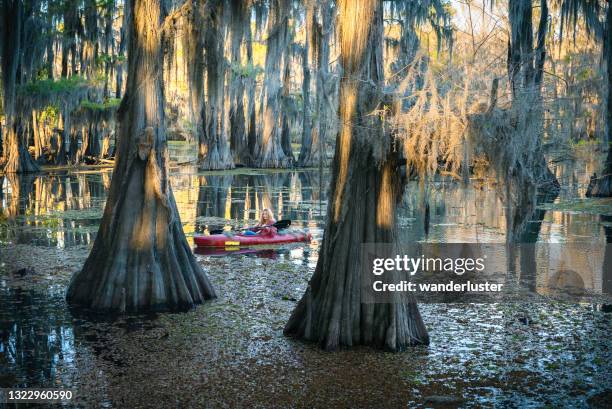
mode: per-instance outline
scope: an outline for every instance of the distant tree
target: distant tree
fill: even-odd
[[[605,64],[606,72],[605,81],[606,87],[606,108],[605,112],[606,124],[606,136],[607,154],[603,169],[599,177],[595,173],[592,177],[585,195],[595,197],[612,197],[612,4],[607,0],[604,13],[599,0],[563,0],[561,9],[562,17],[562,28],[570,25],[575,31],[579,15],[582,14],[588,31],[603,41],[601,62]]]
[[[256,167],[269,168],[284,168],[291,164],[290,158],[286,156],[281,144],[282,114],[281,116],[282,58],[287,58],[286,54],[289,43],[289,22],[290,0],[272,0],[270,4],[267,27],[266,53],[263,92],[261,107],[261,121],[258,139],[258,148],[253,159],[253,163]]]
[[[39,171],[39,167],[34,161],[28,151],[26,142],[21,131],[22,124],[16,109],[16,91],[18,80],[22,78],[22,68],[21,63],[23,54],[22,39],[24,34],[25,14],[25,5],[23,0],[1,0],[0,7],[0,54],[3,91],[3,107],[6,124],[4,128],[4,147],[3,151],[6,161],[4,168],[5,173],[22,173]]]
[[[226,65],[224,55],[224,30],[223,17],[224,7],[228,7],[223,0],[210,0],[206,2],[204,20],[206,27],[204,31],[204,44],[206,63],[206,83],[207,97],[204,139],[204,143],[200,145],[199,168],[204,169],[226,169],[233,168],[234,164],[230,149],[228,134],[228,125],[224,119],[225,79]]]

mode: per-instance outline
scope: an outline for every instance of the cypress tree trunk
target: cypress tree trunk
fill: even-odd
[[[391,136],[384,134],[380,116],[371,114],[381,107],[383,80],[382,52],[383,38],[382,0],[339,0],[339,11],[341,58],[344,74],[341,81],[339,115],[341,124],[338,134],[332,170],[331,194],[328,207],[325,232],[316,269],[304,295],[298,304],[285,328],[286,335],[319,343],[325,349],[332,350],[344,346],[363,344],[398,351],[410,345],[428,342],[428,336],[415,303],[407,300],[384,304],[366,304],[361,302],[360,253],[362,243],[391,243],[396,241],[396,203],[401,195],[401,187],[398,156],[392,149]]]
[[[130,12],[129,8],[124,5],[123,10],[123,17],[120,32],[119,45],[117,59],[118,57],[118,62],[116,70],[116,87],[115,94],[116,98],[121,98],[123,90],[124,64],[126,64],[122,60],[125,55],[125,50],[127,41],[127,37],[126,33],[128,28],[131,21],[130,16]]]
[[[229,169],[234,167],[226,132],[223,121],[224,109],[223,102],[224,82],[223,30],[222,23],[223,3],[218,0],[207,2],[208,11],[207,16],[208,27],[204,37],[204,46],[206,50],[207,86],[208,100],[206,116],[206,131],[204,135],[204,141],[201,145],[201,156],[199,160],[199,168],[212,170]]]
[[[130,0],[128,4],[132,13],[132,23],[129,30],[127,90],[119,111],[121,124],[117,150],[117,157],[108,198],[103,217],[93,248],[82,270],[74,275],[66,296],[70,305],[112,312],[163,310],[182,310],[216,296],[207,277],[197,263],[185,238],[173,194],[169,183],[168,166],[168,152],[164,120],[163,65],[162,35],[160,28],[163,17],[161,0]]]
[[[317,19],[317,14],[312,1],[307,5],[306,18],[306,44],[303,60],[303,89],[304,109],[302,143],[297,166],[306,167],[322,165],[322,155],[325,136],[330,116],[328,112],[329,90],[324,86],[328,80],[329,49],[330,35],[333,31],[332,16],[330,3],[326,0],[318,3],[318,8],[324,20],[323,25]],[[316,92],[315,105],[316,115],[312,115],[312,104],[310,94],[311,71],[310,64],[316,64]]]
[[[247,94],[247,104],[248,102],[247,118],[248,124],[247,129],[248,162],[250,166],[254,164],[254,159],[259,148],[257,137],[256,114],[255,90],[256,86],[256,80],[254,72],[248,79]],[[246,31],[245,29],[246,41],[246,46],[247,62],[249,67],[253,67],[252,29],[250,23],[250,19],[249,17]]]
[[[317,44],[318,51],[316,93],[317,113],[313,124],[312,149],[311,155],[313,164],[318,163],[321,168],[327,160],[326,155],[326,142],[330,127],[330,124],[333,120],[334,115],[332,98],[335,91],[336,81],[331,75],[329,71],[330,49],[329,49],[332,37],[335,33],[334,28],[334,17],[335,9],[332,7],[333,3],[327,0],[320,4],[322,19],[322,23],[317,23],[316,27],[321,34]]]
[[[244,96],[244,78],[239,71],[242,66],[241,51],[241,46],[244,35],[245,27],[250,24],[249,8],[243,0],[231,0],[231,45],[230,54],[232,66],[231,74],[230,93],[230,145],[234,163],[247,164],[249,159],[245,121]]]
[[[75,0],[67,0],[64,6],[64,29],[62,45],[62,65],[61,76],[64,78],[68,76],[69,67],[68,64],[70,54],[71,75],[77,75],[77,57],[76,36],[80,29],[81,24],[79,14],[79,10]]]
[[[104,22],[104,51],[106,55],[105,64],[105,78],[103,92],[103,98],[110,98],[110,83],[112,75],[113,66],[111,56],[114,58],[115,45],[113,31],[113,20],[115,8],[115,1],[111,0],[106,2],[104,9],[105,9]]]
[[[80,73],[85,75],[89,79],[93,78],[95,70],[95,63],[98,53],[98,23],[97,6],[95,0],[85,0],[84,11],[84,32],[81,51],[82,52]]]
[[[53,13],[49,11],[47,13],[47,34],[46,55],[47,61],[48,79],[54,79],[55,59],[54,47],[55,45],[55,33]]]
[[[272,0],[270,4],[267,33],[268,34],[265,67],[264,92],[261,110],[262,131],[258,137],[259,148],[253,161],[256,167],[267,168],[284,168],[290,165],[290,160],[286,156],[281,145],[281,114],[279,116],[282,78],[281,61],[283,53],[287,45],[289,9],[289,0]]]
[[[291,54],[289,50],[286,50],[283,57],[284,61],[282,94],[281,99],[281,109],[280,114],[282,118],[281,121],[281,144],[283,152],[287,159],[287,166],[292,166],[295,161],[291,144],[291,120],[288,107],[291,102],[290,89],[290,68]]]
[[[303,80],[302,85],[303,111],[302,138],[300,152],[298,158],[298,166],[303,167],[312,166],[312,165],[305,160],[309,157],[312,150],[312,122],[310,90],[311,73],[309,65],[313,60],[311,54],[313,49],[315,36],[313,32],[314,26],[314,5],[313,1],[308,0],[306,4],[305,27],[305,39],[304,48],[302,52],[302,62]]]
[[[6,163],[3,172],[10,173],[22,173],[39,171],[38,165],[34,162],[27,149],[27,145],[21,136],[16,109],[16,96],[17,74],[19,66],[21,51],[21,42],[23,26],[24,7],[23,0],[2,0],[0,12],[0,22],[1,60],[4,101],[3,105],[5,118],[5,151]]]
[[[612,197],[612,5],[608,0],[607,8],[605,30],[604,38],[605,44],[603,49],[607,51],[605,58],[606,62],[607,82],[607,89],[606,124],[607,154],[603,172],[601,176],[593,175],[589,184],[586,195],[588,197]]]
[[[538,188],[539,192],[557,196],[560,186],[555,176],[549,169],[543,152],[542,139],[544,128],[544,108],[541,93],[541,83],[543,75],[543,67],[546,53],[545,44],[548,22],[548,13],[547,0],[540,0],[541,15],[538,30],[537,46],[535,52],[533,42],[532,1],[521,0],[509,0],[509,18],[511,30],[511,37],[508,49],[508,73],[512,90],[513,100],[513,107],[521,118],[517,123],[517,135],[525,141],[521,144],[531,158],[529,165],[532,169],[534,182]]]
[[[206,120],[204,94],[204,32],[207,28],[204,22],[205,5],[199,1],[194,1],[190,20],[186,28],[186,40],[183,44],[186,55],[188,80],[190,85],[189,93],[190,103],[190,108],[193,115],[195,131],[196,133],[195,137],[198,144],[198,156],[199,160],[203,159],[206,153]]]

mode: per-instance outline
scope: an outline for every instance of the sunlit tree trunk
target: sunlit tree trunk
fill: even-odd
[[[17,76],[22,46],[21,41],[23,26],[24,7],[23,0],[2,0],[0,12],[0,18],[1,64],[3,91],[3,105],[5,120],[5,151],[6,163],[4,169],[5,173],[17,173],[34,172],[39,170],[38,165],[34,162],[27,149],[27,144],[20,131],[19,120],[16,110],[16,96]]]
[[[160,27],[163,20],[161,0],[129,0],[128,5],[132,13],[132,23],[129,28],[127,89],[119,111],[120,127],[115,168],[103,217],[93,248],[82,270],[73,276],[66,296],[69,304],[101,311],[123,312],[128,311],[179,310],[191,307],[215,296],[211,283],[196,261],[186,240],[170,184],[168,172],[168,152],[164,120],[163,67],[162,35]]]
[[[32,118],[31,123],[33,135],[34,143],[34,157],[37,161],[42,154],[42,149],[43,141],[41,140],[40,129],[38,121],[38,110],[32,110]]]
[[[104,9],[104,51],[106,55],[104,70],[105,70],[105,76],[103,92],[104,98],[110,98],[110,83],[112,76],[113,62],[115,58],[115,44],[113,32],[113,21],[115,9],[115,0],[107,0]]]
[[[244,36],[244,31],[249,29],[250,20],[249,9],[243,0],[231,0],[231,28],[230,33],[231,39],[230,54],[231,58],[230,107],[230,145],[235,163],[247,164],[249,160],[245,119],[244,96],[245,89],[244,84],[245,80],[241,72],[242,68],[241,47]]]
[[[206,127],[206,105],[204,99],[204,38],[207,27],[204,23],[204,13],[206,13],[205,2],[197,0],[192,2],[193,10],[191,14],[191,18],[187,25],[183,43],[183,48],[185,53],[188,79],[190,85],[189,90],[190,109],[193,115],[195,132],[195,138],[198,143],[198,159],[203,160],[207,152]]]
[[[315,15],[314,2],[310,0],[306,1],[305,26],[305,38],[304,47],[302,51],[302,68],[303,76],[302,89],[303,109],[301,146],[298,158],[298,166],[311,166],[312,164],[307,162],[307,158],[312,150],[312,120],[310,91],[311,83],[311,72],[309,64],[313,62],[312,54],[316,46],[314,43],[318,38],[314,32],[315,28]]]
[[[261,131],[258,137],[259,146],[253,161],[255,166],[263,168],[283,168],[290,165],[290,161],[285,154],[281,145],[281,125],[280,104],[282,81],[281,60],[287,46],[288,36],[289,0],[272,0],[269,9],[267,35],[267,44],[265,66],[264,92],[261,109]]]
[[[340,58],[344,73],[341,80],[339,114],[341,124],[337,137],[335,154],[332,169],[331,194],[328,207],[325,232],[316,269],[304,295],[298,304],[285,328],[286,335],[319,343],[325,349],[332,350],[345,346],[364,344],[395,351],[401,350],[410,345],[428,342],[428,336],[415,302],[407,300],[377,304],[362,303],[360,253],[362,243],[392,243],[396,241],[396,202],[401,198],[401,188],[398,154],[392,150],[392,136],[384,133],[380,116],[373,113],[382,107],[383,72],[382,57],[383,33],[382,0],[340,0],[338,4],[341,52]]]
[[[283,71],[283,81],[281,101],[281,108],[280,112],[281,118],[281,144],[284,154],[287,159],[287,165],[289,166],[293,165],[295,159],[294,159],[291,141],[291,130],[292,114],[289,113],[287,107],[291,102],[290,88],[291,86],[291,52],[287,49],[284,54],[283,61],[284,68]]]
[[[329,90],[324,86],[329,83],[329,47],[333,30],[332,17],[332,9],[326,0],[317,3],[316,10],[312,1],[307,4],[306,15],[306,44],[303,59],[303,85],[302,89],[304,104],[302,144],[297,164],[302,167],[318,166],[322,164],[323,145],[330,116],[329,111]],[[311,69],[313,63],[316,67],[316,79],[315,116],[312,115],[312,105],[310,93]],[[317,21],[317,8],[320,12],[323,22]]]
[[[253,73],[248,77],[247,96],[247,102],[248,106],[247,113],[247,135],[248,161],[251,166],[259,148],[257,137],[256,112],[255,92],[256,82],[255,73]],[[249,23],[245,29],[246,41],[246,46],[247,62],[249,67],[253,67],[252,30],[249,17],[248,21]]]
[[[54,51],[55,43],[55,27],[53,26],[54,22],[54,15],[50,10],[47,14],[47,34],[46,55],[47,61],[48,79],[54,79],[55,59],[55,49]]]
[[[129,25],[131,21],[129,8],[124,5],[123,9],[123,13],[122,26],[121,24],[119,43],[117,59],[118,62],[116,70],[116,87],[115,94],[116,98],[121,98],[123,92],[123,88],[124,68],[125,62],[122,60],[125,56],[125,51],[127,40],[127,32]]]
[[[71,75],[77,75],[77,55],[76,36],[79,31],[81,23],[79,16],[79,9],[76,0],[67,0],[64,4],[64,26],[62,46],[62,63],[61,76],[65,78],[69,73],[69,56],[70,58]]]
[[[235,167],[229,148],[226,130],[223,123],[224,108],[223,103],[225,68],[223,48],[223,28],[222,23],[223,3],[218,0],[207,2],[207,9],[206,22],[209,27],[205,30],[204,41],[204,47],[206,51],[206,77],[208,101],[206,115],[206,129],[204,142],[201,147],[201,155],[199,162],[199,169],[229,169]]]
[[[90,79],[94,77],[96,60],[98,55],[98,22],[97,5],[95,0],[85,0],[84,13],[84,31],[82,45],[82,50],[81,67],[80,72],[85,75]]]
[[[312,125],[311,141],[309,154],[304,157],[303,166],[312,166],[317,165],[322,167],[326,161],[326,142],[328,133],[335,116],[333,109],[334,104],[333,99],[335,91],[336,81],[331,74],[329,70],[330,58],[330,46],[335,30],[334,17],[335,9],[332,2],[326,1],[318,2],[318,6],[321,16],[320,22],[315,19],[313,29],[317,31],[316,38],[317,41],[312,43],[316,46],[316,65],[317,69],[316,74],[316,111]]]

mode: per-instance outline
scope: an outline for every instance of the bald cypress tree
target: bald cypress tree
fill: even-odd
[[[97,310],[119,312],[157,310],[181,310],[216,296],[207,277],[195,260],[184,234],[169,180],[168,169],[168,151],[164,120],[162,25],[164,14],[163,0],[130,0],[126,5],[129,9],[132,23],[129,28],[127,88],[119,110],[120,129],[114,173],[101,225],[92,250],[82,270],[74,275],[68,290],[67,299],[70,304]]]
[[[382,53],[383,41],[382,0],[340,0],[338,4],[339,14],[338,18],[341,52],[340,59],[344,72],[340,85],[339,112],[340,123],[332,168],[331,190],[324,236],[315,272],[304,295],[293,312],[284,330],[286,335],[319,343],[324,348],[329,350],[361,344],[397,351],[411,345],[428,342],[428,336],[416,304],[407,299],[377,304],[362,303],[360,253],[362,243],[393,243],[397,239],[396,216],[396,203],[401,196],[401,185],[398,153],[392,150],[392,136],[384,132],[381,117],[377,113],[384,106]]]
[[[20,128],[19,118],[16,111],[16,89],[20,72],[20,64],[22,52],[22,44],[24,21],[24,0],[1,0],[0,5],[0,53],[3,90],[3,105],[6,125],[3,134],[6,162],[3,170],[7,173],[21,173],[38,171],[39,167],[33,160],[29,153]]]
[[[258,147],[253,159],[254,166],[264,168],[283,168],[291,165],[291,159],[287,157],[281,144],[282,117],[280,111],[281,105],[283,56],[286,56],[289,37],[289,13],[291,4],[289,0],[271,0],[270,5],[267,27],[266,51],[264,81],[264,88],[261,106],[261,122],[258,140]]]

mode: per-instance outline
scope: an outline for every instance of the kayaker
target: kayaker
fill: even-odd
[[[268,208],[264,208],[261,213],[260,220],[253,229],[246,230],[243,234],[249,236],[260,234],[263,235],[271,235],[276,234],[277,230],[273,225],[276,221],[274,218],[272,211]]]
[[[264,227],[273,225],[276,221],[273,216],[272,211],[268,208],[264,208],[261,214],[260,220],[256,227]]]

